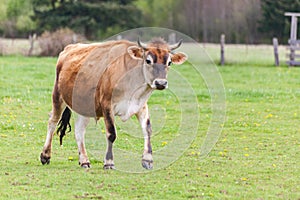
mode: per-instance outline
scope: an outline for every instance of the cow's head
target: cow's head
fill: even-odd
[[[132,58],[137,59],[143,60],[143,72],[146,82],[151,88],[155,89],[162,90],[168,87],[167,75],[169,67],[172,63],[177,65],[182,64],[186,59],[187,61],[187,56],[183,53],[176,53],[172,51],[181,46],[182,41],[176,44],[172,45],[168,45],[163,39],[159,38],[155,38],[149,44],[143,44],[138,38],[138,46],[131,46],[128,48],[128,52]]]

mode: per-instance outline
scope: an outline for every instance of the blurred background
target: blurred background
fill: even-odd
[[[278,1],[270,0],[163,0],[55,0],[1,0],[0,9],[0,36],[10,38],[27,38],[30,33],[36,33],[39,35],[46,31],[54,31],[63,28],[68,28],[90,40],[98,40],[103,39],[124,30],[145,26],[155,26],[168,28],[176,30],[186,34],[200,42],[219,42],[220,34],[225,33],[227,43],[246,43],[250,44],[265,43],[270,43],[270,38],[276,37],[283,43],[288,41],[290,18],[284,16],[284,12],[295,12],[300,11],[300,0],[282,0]]]
[[[41,46],[48,46],[55,41],[59,41],[58,46],[64,46],[69,43],[84,41],[99,41],[118,33],[130,29],[140,27],[162,27],[172,29],[186,34],[200,43],[219,43],[221,34],[226,34],[226,43],[237,44],[271,44],[273,37],[277,37],[280,44],[288,44],[290,25],[290,17],[284,16],[284,12],[295,12],[300,11],[300,0],[282,0],[278,1],[270,0],[161,0],[1,0],[0,9],[0,36],[2,39],[2,53],[9,50],[13,51],[13,47],[3,50],[8,45],[6,39],[28,39],[33,43],[37,38]],[[43,52],[43,50],[39,50],[39,55],[56,55],[56,52]],[[34,47],[30,53],[36,55]]]

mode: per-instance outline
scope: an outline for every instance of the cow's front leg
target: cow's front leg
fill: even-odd
[[[116,131],[114,123],[114,117],[110,109],[106,109],[104,113],[104,119],[106,127],[106,131],[107,147],[106,153],[104,161],[104,169],[115,169],[114,163],[113,160],[113,152],[112,147],[113,149],[113,144],[116,138]]]
[[[151,139],[152,130],[150,120],[147,103],[146,103],[142,109],[136,115],[139,121],[142,128],[143,133],[144,137],[144,151],[142,157],[142,166],[146,169],[152,169],[153,167],[153,163],[152,150],[151,143],[150,139]]]
[[[84,168],[90,168],[90,164],[86,151],[84,139],[87,125],[88,125],[90,119],[87,117],[83,117],[85,116],[78,115],[78,117],[75,124],[75,137],[77,142],[79,155],[79,165]]]

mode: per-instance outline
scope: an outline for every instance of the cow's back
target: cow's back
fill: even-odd
[[[57,65],[58,89],[64,100],[72,109],[78,113],[86,116],[95,117],[101,115],[101,108],[98,102],[95,105],[95,93],[101,77],[106,76],[109,78],[113,73],[116,77],[116,73],[122,75],[122,71],[126,68],[125,63],[129,56],[127,54],[127,48],[135,44],[128,41],[109,41],[104,43],[84,44],[76,44],[68,45],[59,56]],[[106,81],[104,86],[105,90],[110,90],[111,85],[109,85],[110,81]],[[118,65],[116,69],[115,62]]]

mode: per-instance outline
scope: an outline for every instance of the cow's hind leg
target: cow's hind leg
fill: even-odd
[[[50,162],[51,154],[52,142],[53,136],[55,132],[56,127],[59,120],[63,111],[66,107],[65,103],[64,103],[56,89],[54,89],[53,96],[52,100],[53,100],[52,110],[50,116],[48,123],[48,127],[46,139],[42,152],[40,155],[40,160],[42,164],[49,164]]]
[[[106,109],[104,113],[104,119],[106,127],[107,148],[104,162],[104,169],[115,169],[113,158],[113,152],[112,147],[113,149],[113,144],[116,138],[116,131],[114,123],[114,117],[111,112],[110,109]]]
[[[84,139],[85,135],[86,128],[88,124],[90,119],[87,117],[86,117],[79,115],[76,121],[75,126],[75,135],[78,147],[79,157],[79,165],[84,168],[90,168],[90,164],[86,151]]]
[[[148,111],[148,107],[146,103],[145,105],[136,115],[139,121],[142,128],[143,133],[144,137],[144,151],[142,157],[142,166],[146,169],[152,169],[153,167],[152,147],[151,144],[150,139],[151,137],[152,131],[149,114]]]

